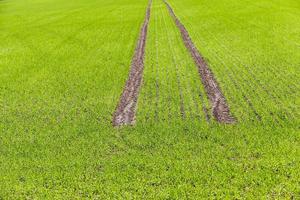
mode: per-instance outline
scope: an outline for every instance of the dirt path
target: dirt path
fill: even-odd
[[[142,81],[144,65],[144,57],[147,34],[148,24],[149,23],[152,0],[149,0],[148,9],[147,7],[146,16],[143,25],[141,29],[139,38],[131,64],[131,68],[128,79],[126,83],[125,87],[121,96],[117,107],[113,116],[112,122],[114,126],[129,125],[133,125],[135,122],[135,117],[137,101],[139,93],[140,86]]]
[[[222,93],[220,88],[213,74],[209,68],[205,61],[193,43],[188,33],[183,24],[179,21],[170,5],[165,1],[164,1],[168,9],[171,16],[174,20],[179,30],[180,30],[183,41],[186,47],[189,51],[196,65],[197,65],[199,74],[200,74],[201,80],[205,88],[208,97],[211,103],[212,107],[212,114],[217,121],[221,123],[234,123],[235,119],[231,116],[229,107],[223,94]]]

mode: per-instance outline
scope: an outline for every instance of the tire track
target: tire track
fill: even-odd
[[[212,114],[217,121],[221,123],[234,123],[236,120],[231,116],[229,107],[223,94],[222,93],[220,88],[213,74],[209,68],[205,61],[193,43],[188,33],[183,24],[179,21],[170,5],[165,1],[164,2],[168,9],[171,16],[172,17],[181,33],[182,38],[185,45],[194,60],[195,64],[197,65],[200,76],[208,97],[212,105]]]
[[[152,0],[149,0],[148,6],[145,19],[143,25],[141,29],[139,38],[131,64],[131,67],[128,80],[127,81],[124,88],[117,107],[113,115],[112,122],[114,126],[131,125],[135,124],[135,118],[137,101],[140,87],[142,80],[144,65],[144,57],[146,41],[147,36],[148,24],[150,19],[150,15]]]
[[[234,87],[239,89],[238,90],[240,91],[239,94],[246,103],[250,110],[252,110],[258,120],[259,121],[263,121],[262,113],[257,111],[250,99],[248,95],[251,94],[248,92],[243,90],[243,87],[246,87],[247,84],[246,85],[243,83],[247,83],[245,73],[241,73],[241,76],[237,76],[233,79],[233,74],[237,73],[232,68],[230,68],[224,63],[224,59],[222,59],[219,55],[218,57],[218,52],[213,51],[209,50],[210,53],[213,54],[216,61],[221,63],[223,66],[226,72],[225,73],[229,78],[230,82],[233,83]],[[219,45],[224,47],[223,51],[227,51],[223,43],[220,42],[213,34],[209,32],[211,36],[212,34],[213,38]],[[252,95],[260,96],[256,89],[251,92]],[[260,104],[264,104],[264,103],[263,99],[259,98]],[[225,54],[227,55],[233,59],[234,59],[228,50],[229,53]],[[268,114],[270,114],[267,108],[263,111]],[[279,122],[279,117],[278,119],[274,119],[278,124]],[[237,84],[235,80],[239,80],[240,84]],[[237,66],[235,63],[231,66]]]

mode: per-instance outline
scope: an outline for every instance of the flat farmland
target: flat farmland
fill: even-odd
[[[299,118],[299,72],[300,59],[299,44],[299,16],[295,12],[299,6],[296,2],[292,1],[288,3],[285,1],[266,1],[262,2],[254,1],[246,1],[242,2],[228,1],[219,2],[213,1],[204,1],[200,3],[195,3],[195,1],[175,2],[169,1],[174,4],[174,9],[178,11],[179,16],[189,31],[197,46],[205,57],[209,60],[211,68],[220,82],[232,108],[237,118],[243,121],[259,121],[280,123],[293,122]]]
[[[167,0],[138,1],[134,0],[79,0],[73,1],[59,0],[2,0],[0,4],[0,199],[257,199],[298,199],[300,195],[300,132],[299,128],[300,32],[300,3],[295,0],[236,1],[232,0]]]

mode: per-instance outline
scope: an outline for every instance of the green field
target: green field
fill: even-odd
[[[174,11],[185,26],[198,49],[204,57],[222,89],[237,123],[225,125],[217,123],[211,115],[209,121],[203,110],[211,108],[195,65],[181,38],[180,34],[163,1],[153,0],[147,38],[143,82],[139,94],[135,126],[116,128],[112,126],[111,120],[128,76],[131,61],[148,4],[147,0],[0,0],[0,199],[300,199],[300,193],[300,37],[300,4],[298,0],[168,0]]]

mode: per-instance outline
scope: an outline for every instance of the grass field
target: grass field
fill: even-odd
[[[299,111],[300,99],[299,87],[300,73],[300,3],[296,0],[208,0],[168,0],[177,16],[185,26],[196,46],[204,57],[218,82],[236,120],[235,124],[219,124],[209,113],[211,106],[193,60],[183,43],[181,36],[163,1],[153,0],[147,38],[144,64],[143,81],[138,99],[135,125],[118,128],[112,126],[111,120],[128,76],[131,61],[136,45],[148,2],[135,0],[78,0],[74,1],[60,0],[1,0],[0,5],[0,199],[296,199],[300,198],[300,148]]]

